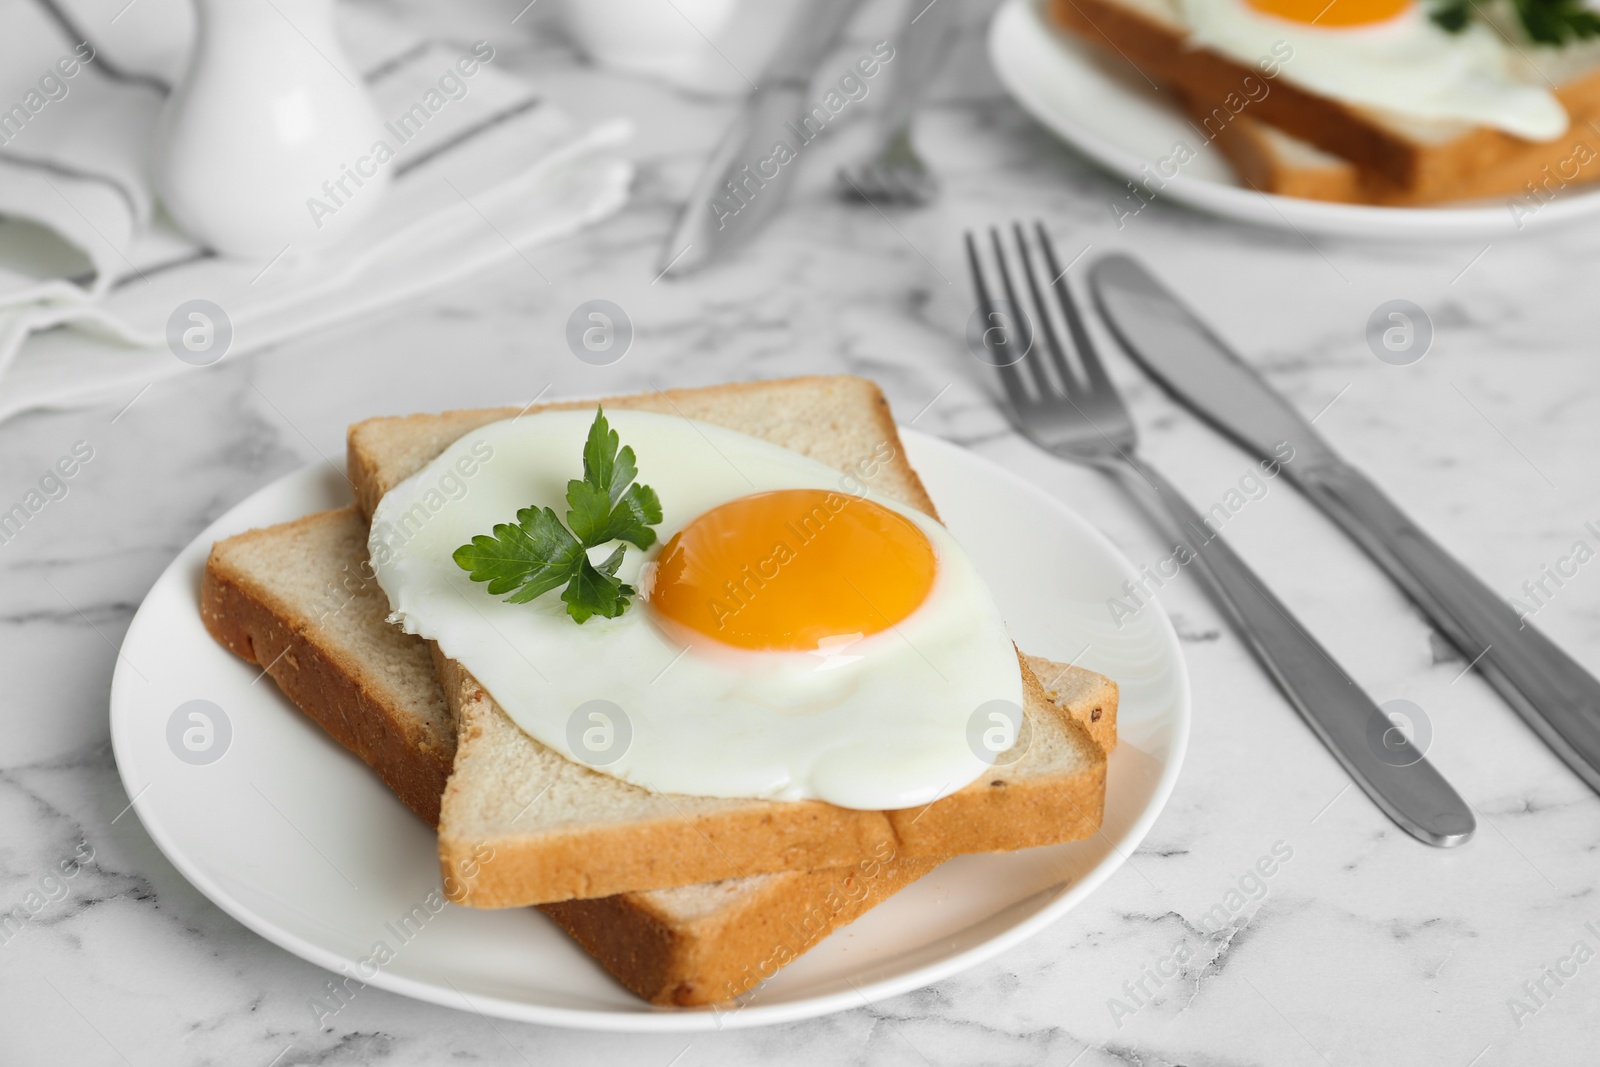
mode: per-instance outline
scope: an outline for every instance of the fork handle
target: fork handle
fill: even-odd
[[[1422,530],[1371,481],[1351,466],[1340,464],[1301,475],[1298,480],[1306,494],[1341,525],[1393,578],[1534,730],[1590,787],[1600,792],[1600,682],[1526,620]]]
[[[1134,456],[1108,466],[1139,500],[1160,505],[1155,517],[1179,545],[1206,580],[1212,596],[1288,700],[1354,780],[1392,821],[1424,843],[1445,848],[1466,842],[1476,828],[1472,810],[1407,737],[1329,655],[1221,537],[1207,529],[1201,515],[1164,476]]]

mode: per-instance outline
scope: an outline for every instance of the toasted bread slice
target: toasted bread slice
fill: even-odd
[[[475,907],[507,907],[698,883],[786,870],[846,866],[881,854],[886,846],[905,859],[1008,850],[1079,839],[1098,829],[1104,800],[1104,755],[1082,727],[1051,705],[1026,663],[1021,665],[1028,744],[1018,759],[1005,753],[995,769],[952,795],[920,809],[860,812],[819,802],[700,797],[652,792],[578,764],[534,740],[511,721],[467,671],[441,657],[436,665],[458,727],[458,750],[440,813],[440,858],[453,901]],[[882,494],[934,515],[932,503],[907,460],[886,402],[874,383],[851,377],[813,377],[606,398],[605,407],[676,413],[765,439],[855,476]],[[369,420],[350,429],[348,467],[360,504],[370,511],[383,494],[476,427],[516,415],[517,409]],[[588,408],[594,401],[549,405],[550,409]]]
[[[425,642],[385,622],[390,607],[367,568],[367,526],[351,506],[219,541],[209,557],[202,588],[202,615],[213,637],[245,659],[262,665],[294,703],[370,766],[406,805],[434,826],[455,746],[455,729]],[[935,865],[936,861],[885,859],[838,870],[788,872],[702,885],[546,905],[542,908],[633,992],[657,1004],[697,1005],[733,998]],[[1028,657],[1060,708],[1078,719],[1107,752],[1115,745],[1116,685],[1096,673]]]
[[[1492,128],[1459,122],[1429,121],[1344,103],[1303,89],[1282,76],[1264,80],[1262,71],[1205,47],[1194,47],[1174,0],[1047,0],[1046,12],[1051,21],[1131,63],[1148,77],[1172,86],[1203,105],[1201,111],[1209,116],[1221,101],[1249,101],[1244,113],[1316,148],[1350,162],[1419,203],[1477,194],[1456,192],[1463,180],[1551,148]],[[1591,49],[1574,47],[1564,55],[1532,58],[1534,50],[1524,50],[1531,77],[1556,85],[1554,93],[1573,119],[1572,127],[1555,144],[1565,143],[1569,151],[1581,124],[1600,113],[1600,67]],[[1523,170],[1536,173],[1545,157]]]
[[[905,459],[888,403],[874,382],[849,376],[820,376],[689,389],[676,389],[605,399],[605,406],[675,414],[745,432],[809,456],[856,477],[874,490],[935,516],[935,509],[916,473]],[[468,432],[489,423],[536,411],[593,409],[597,401],[583,400],[529,406],[454,411],[437,414],[373,418],[354,425],[349,430],[347,464],[359,507],[369,521],[380,497]],[[879,448],[894,447],[895,453],[885,461]]]
[[[660,794],[590,770],[533,740],[509,719],[463,668],[436,655],[436,666],[458,725],[458,751],[439,818],[441,862],[454,903],[491,908],[608,895],[628,887],[668,887],[777,871],[850,865],[876,856],[937,857],[1014,849],[1079,839],[1098,829],[1103,802],[1104,756],[1083,728],[1056,712],[1030,670],[1024,668],[1024,710],[1034,735],[1025,755],[1011,766],[1000,766],[959,792],[923,808],[868,813],[813,801],[771,801]]]
[[[1516,220],[1524,219],[1566,187],[1600,180],[1600,133],[1588,122],[1576,126],[1561,138],[1545,144],[1530,143],[1519,153],[1477,172],[1462,173],[1454,184],[1423,194],[1405,188],[1372,171],[1325,152],[1266,123],[1254,119],[1246,111],[1219,125],[1215,117],[1219,108],[1207,110],[1190,100],[1184,101],[1191,120],[1209,131],[1215,126],[1214,140],[1247,186],[1264,192],[1324,201],[1393,206],[1417,206],[1504,196]]]

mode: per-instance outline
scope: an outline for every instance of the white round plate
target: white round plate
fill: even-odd
[[[700,1010],[654,1008],[628,993],[536,909],[483,911],[447,906],[416,932],[400,922],[439,885],[434,834],[356,759],[292,706],[271,681],[215,643],[202,627],[197,599],[205,558],[213,540],[349,502],[348,486],[325,464],[313,464],[266,487],[235,507],[188,545],[154,585],[126,634],[111,691],[111,733],[122,780],[144,825],[165,855],[204,895],[259,935],[324,968],[353,975],[381,941],[393,957],[366,983],[428,1001],[529,1022],[609,1030],[688,1031],[789,1021],[854,1007],[926,985],[1001,952],[1067,912],[1109,876],[1146,835],[1174,787],[1191,723],[1187,675],[1172,626],[1154,605],[1116,629],[1104,606],[1135,570],[1087,521],[1005,470],[943,441],[906,431],[906,447],[938,506],[991,585],[1021,648],[1102,671],[1121,683],[1120,742],[1110,761],[1103,833],[1086,842],[952,860],[817,946],[733,1006]],[[232,732],[220,759],[199,767],[179,759],[167,737],[176,708],[194,699],[220,707]]]
[[[1226,159],[1197,135],[1194,128],[1171,104],[1171,94],[1160,94],[1132,66],[1048,23],[1039,0],[1007,0],[992,19],[988,41],[991,64],[1010,95],[1037,120],[1096,163],[1131,181],[1144,182],[1146,170],[1171,157],[1178,141],[1197,153],[1156,194],[1214,214],[1272,228],[1354,237],[1396,240],[1466,240],[1502,238],[1600,213],[1600,191],[1583,191],[1560,196],[1516,222],[1504,199],[1474,202],[1466,206],[1405,208],[1334,203],[1268,194],[1240,185]],[[1130,191],[1123,210],[1135,210],[1139,202]]]

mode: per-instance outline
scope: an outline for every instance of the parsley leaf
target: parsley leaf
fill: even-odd
[[[471,581],[488,582],[488,592],[496,596],[515,591],[508,601],[522,604],[568,581],[583,554],[583,548],[561,523],[553,510],[528,507],[517,512],[517,525],[502,523],[493,527],[493,536],[478,535],[453,553],[454,562],[470,573]]]
[[[1586,7],[1584,0],[1511,0],[1512,7],[1529,38],[1535,42],[1547,45],[1564,45],[1568,39],[1586,40],[1600,35],[1600,16]],[[1432,21],[1451,33],[1459,33],[1469,24],[1475,12],[1482,18],[1482,11],[1473,0],[1443,0],[1431,14]]]
[[[601,411],[597,411],[584,448],[584,479],[568,482],[567,499],[570,508],[567,519],[574,533],[587,547],[622,539],[644,549],[655,542],[656,534],[649,526],[661,522],[661,506],[653,490],[647,486],[633,484],[638,471],[632,447],[619,447],[619,435],[611,430]]]
[[[631,447],[619,447],[619,435],[610,429],[601,409],[597,409],[597,416],[590,429],[584,450],[584,483],[608,491],[610,503],[615,504],[638,475],[635,455]]]
[[[1431,15],[1432,21],[1450,33],[1459,33],[1464,29],[1471,17],[1471,0],[1448,0],[1435,8]]]
[[[597,566],[584,557],[561,599],[568,604],[567,612],[580,624],[596,614],[606,618],[615,618],[625,611],[634,588],[616,579],[615,574],[626,550],[625,546],[620,546],[601,564]]]
[[[618,434],[610,429],[602,409],[598,408],[583,450],[583,479],[568,482],[566,525],[551,508],[526,507],[517,512],[517,524],[497,524],[490,535],[478,535],[455,551],[452,558],[476,582],[486,582],[488,593],[498,596],[508,593],[507,603],[526,603],[562,585],[568,615],[580,624],[595,615],[611,619],[624,613],[635,590],[615,577],[627,548],[622,543],[598,566],[590,561],[586,550],[620,540],[644,549],[653,545],[657,535],[650,527],[662,521],[662,508],[653,488],[636,483],[636,458],[631,447],[621,447]]]
[[[1561,45],[1569,38],[1585,40],[1600,34],[1600,17],[1586,7],[1582,0],[1514,0],[1514,6],[1524,27],[1534,41],[1545,44]]]
[[[566,520],[574,533],[584,541],[598,544],[615,538],[601,537],[608,524],[611,509],[609,495],[605,489],[583,481],[573,480],[568,482],[567,499],[569,507]]]
[[[590,522],[590,512],[579,517],[573,487],[584,487],[584,482],[569,482],[568,502],[574,505],[574,511],[569,513],[569,523],[588,543],[603,544],[613,540],[623,540],[645,549],[654,543],[657,534],[649,526],[662,520],[661,506],[653,490],[647,486],[635,485],[629,488],[609,511],[597,511],[590,525],[580,526],[580,521]],[[593,502],[592,489],[580,488],[578,499]]]

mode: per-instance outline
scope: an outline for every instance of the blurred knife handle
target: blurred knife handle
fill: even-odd
[[[792,160],[817,133],[804,123],[803,84],[785,81],[756,89],[715,149],[688,196],[669,244],[663,249],[661,270],[675,276],[693,271],[749,241],[782,204],[798,168]],[[780,141],[794,147],[786,155],[775,150]]]

